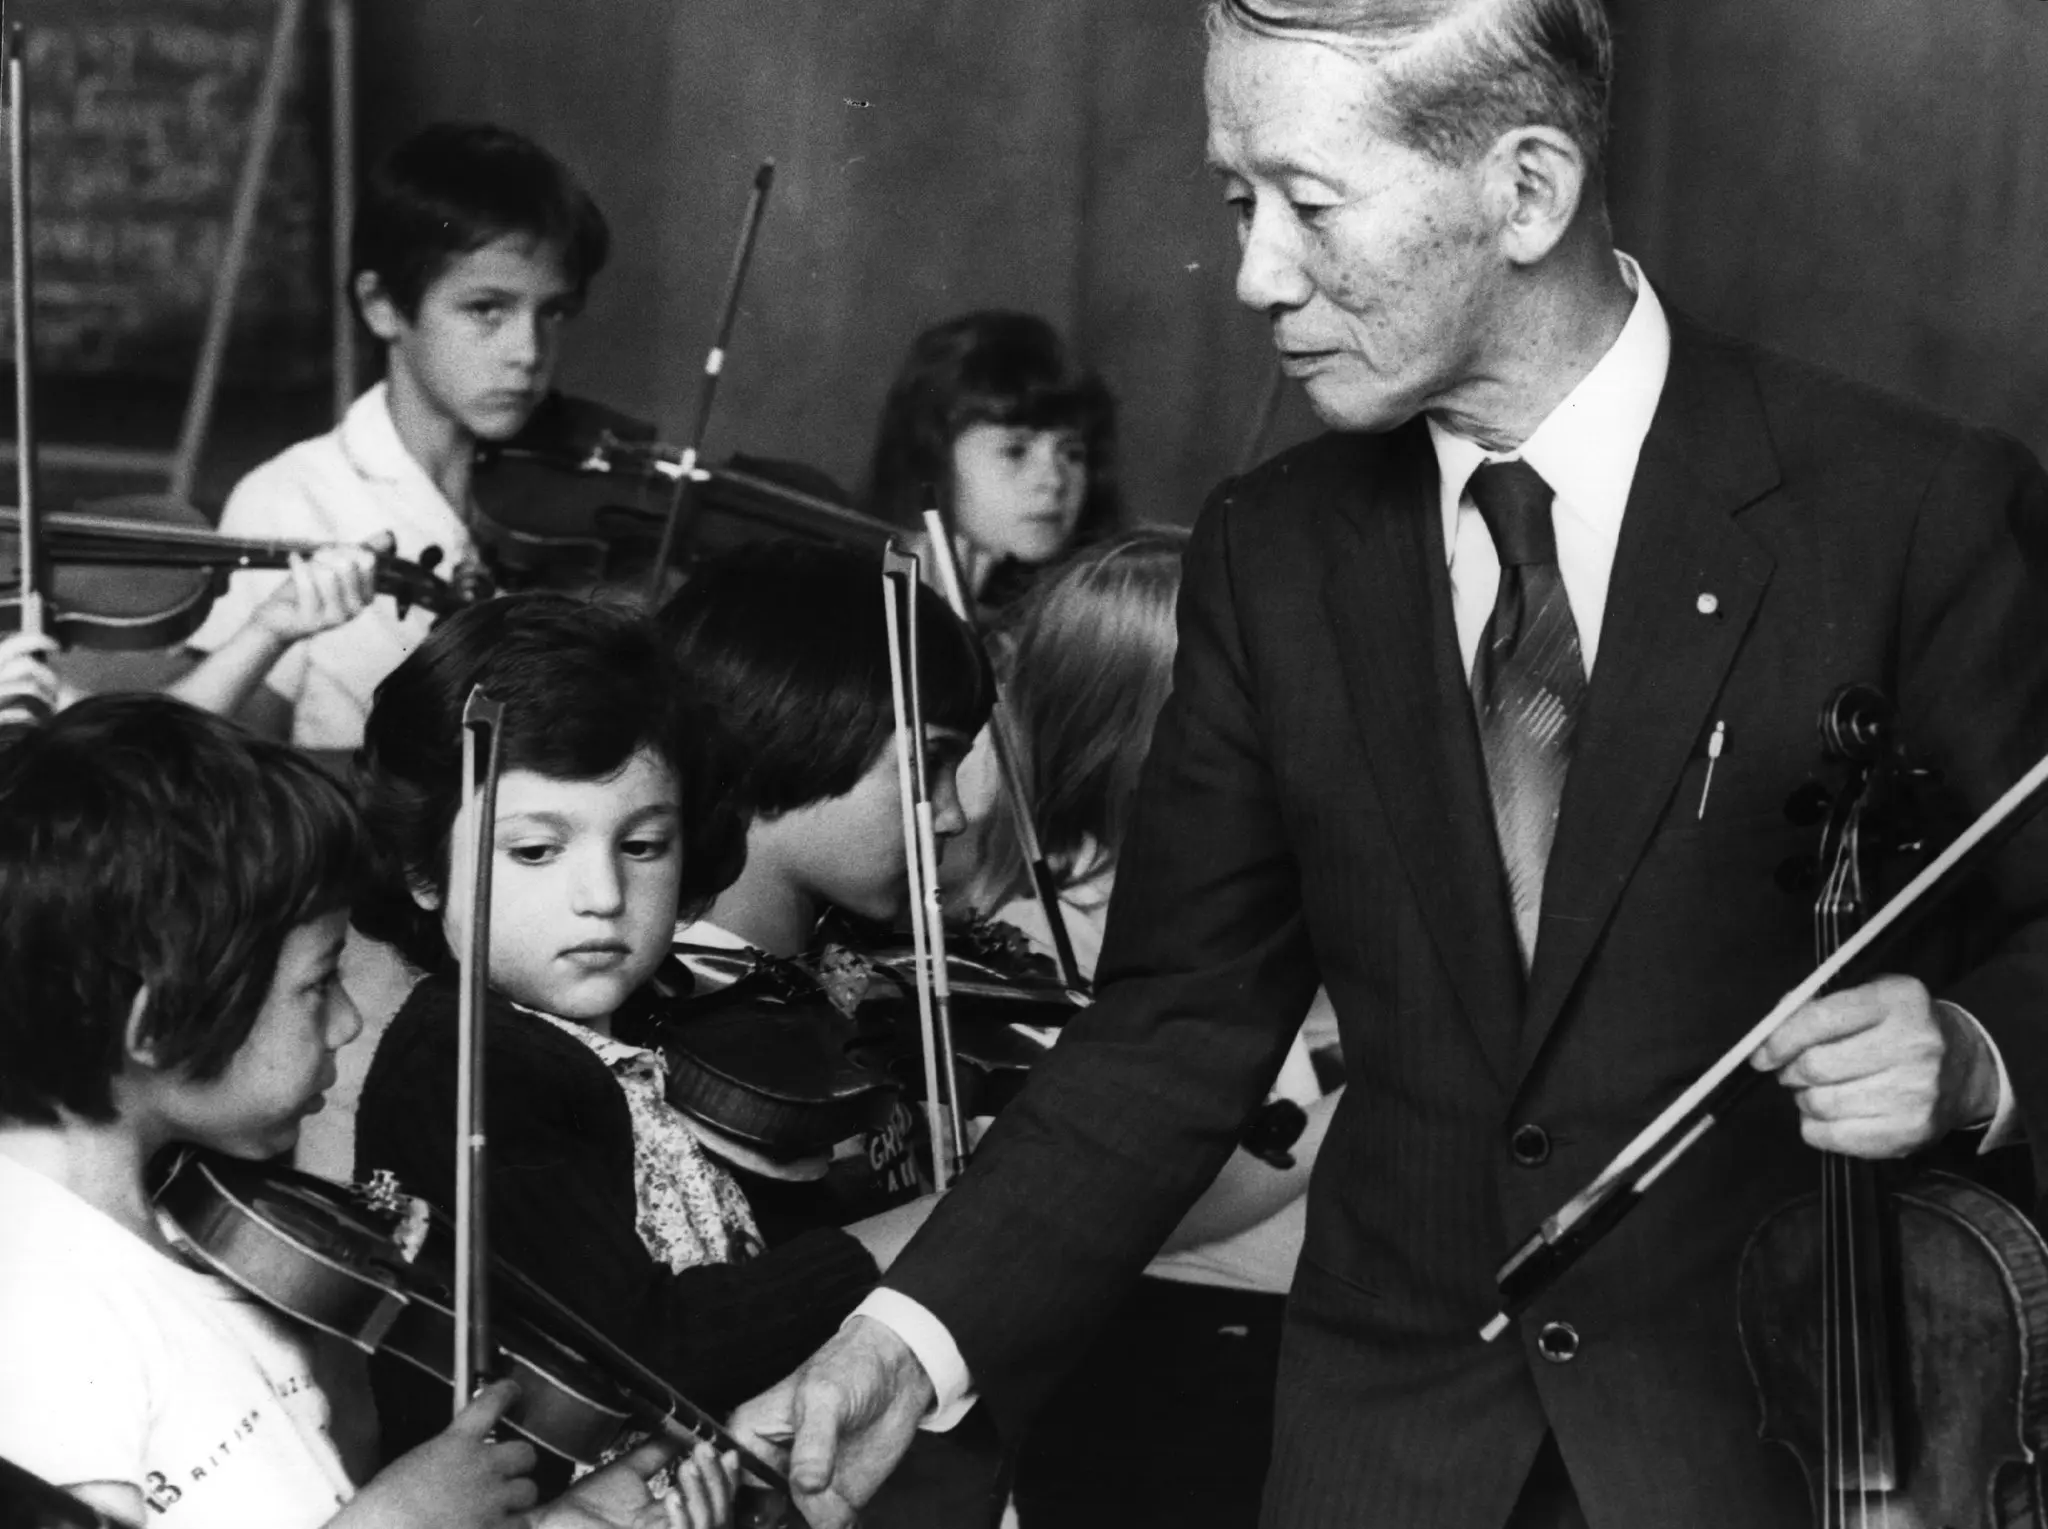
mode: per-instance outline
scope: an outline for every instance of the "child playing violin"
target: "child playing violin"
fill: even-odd
[[[706,986],[725,983],[762,956],[801,962],[851,1011],[872,978],[859,952],[819,928],[835,912],[890,925],[907,911],[906,853],[892,681],[878,557],[816,544],[770,543],[743,547],[701,562],[659,616],[689,683],[729,736],[746,811],[744,867],[701,916],[676,930],[678,952]],[[917,1175],[917,1117],[900,1102],[888,1126],[844,1141],[827,1156],[771,1159],[694,1115],[689,1126],[743,1186],[761,1221],[787,1233],[874,1214],[909,1235],[930,1207]],[[924,751],[937,836],[947,839],[964,825],[955,785],[955,769],[988,717],[994,691],[979,645],[933,590],[916,590]],[[955,1529],[996,1522],[1007,1494],[1007,1465],[985,1417],[973,1416],[949,1434],[924,1434],[862,1515],[874,1529]]]
[[[578,311],[608,252],[609,231],[597,207],[560,162],[520,135],[489,125],[441,123],[403,142],[370,176],[355,214],[351,293],[363,321],[385,349],[386,379],[361,396],[335,431],[292,447],[248,475],[231,494],[219,528],[238,536],[360,543],[385,533],[397,555],[415,560],[432,545],[459,574],[472,565],[471,476],[476,443],[510,438],[548,393],[563,324]],[[252,643],[205,698],[214,709],[232,710],[243,702],[289,712],[291,741],[312,749],[349,749],[358,745],[375,685],[424,637],[432,618],[377,600],[340,624],[268,647]],[[223,650],[281,575],[240,571],[188,645],[199,654]]]
[[[357,1178],[389,1169],[407,1190],[444,1204],[452,1189],[457,1054],[454,951],[467,936],[467,909],[450,905],[450,839],[462,797],[459,716],[470,689],[481,684],[504,708],[496,821],[486,829],[494,866],[486,1029],[489,1216],[494,1246],[621,1346],[706,1408],[726,1408],[778,1376],[836,1328],[907,1234],[827,1228],[764,1243],[748,1201],[666,1101],[664,1053],[623,1039],[616,1024],[668,956],[680,904],[696,906],[731,881],[743,843],[712,734],[689,710],[669,656],[649,623],[621,611],[555,594],[501,596],[448,617],[380,687],[359,760],[359,787],[379,866],[356,906],[355,923],[427,972],[380,1040],[361,1094],[356,1133]],[[438,1426],[445,1399],[395,1364],[372,1366],[387,1450],[406,1446]]]
[[[880,560],[872,554],[794,542],[749,545],[703,561],[659,616],[690,685],[731,741],[739,795],[746,805],[744,866],[698,918],[677,930],[678,951],[706,985],[727,983],[757,955],[808,962],[850,1012],[864,987],[857,952],[818,939],[821,916],[835,910],[888,926],[907,910],[906,852]],[[691,1128],[740,1176],[759,1214],[785,1224],[840,1223],[916,1197],[911,1111],[900,1104],[890,1128],[843,1145],[830,1161],[774,1161],[717,1131],[716,1123],[693,1119]],[[938,596],[919,590],[920,680],[935,833],[943,840],[964,827],[955,786],[955,770],[988,715],[993,690],[977,645]]]
[[[1287,1167],[1239,1150],[1184,1220],[1086,1359],[1043,1410],[1024,1444],[1016,1499],[1024,1527],[1171,1525],[1179,1529],[1248,1529],[1256,1523],[1270,1430],[1282,1306],[1300,1247],[1307,1180],[1339,1095],[1323,1093],[1310,1053],[1311,1040],[1334,1035],[1334,1014],[1320,994],[1276,1082],[1275,1097],[1298,1107]],[[1041,848],[1060,886],[1059,912],[1084,975],[1093,975],[1122,841],[1155,722],[1170,689],[1184,531],[1150,527],[1080,550],[1029,592],[998,645]],[[977,751],[962,782],[976,825],[960,847],[977,852],[969,897],[1051,953],[1050,931],[1023,859],[1012,814]]]
[[[1031,314],[983,310],[930,327],[916,338],[886,396],[862,501],[867,512],[904,527],[913,541],[922,540],[927,496],[936,494],[952,528],[967,596],[987,610],[1013,603],[1036,571],[1070,548],[1107,534],[1120,516],[1114,469],[1115,405],[1106,387],[1093,372],[1077,366],[1051,324]]]
[[[530,1444],[493,1441],[490,1429],[517,1393],[510,1381],[487,1387],[433,1434],[357,1489],[337,1453],[311,1335],[192,1262],[149,1196],[150,1161],[180,1143],[257,1161],[286,1152],[334,1078],[334,1055],[361,1027],[335,970],[363,841],[346,796],[305,759],[167,697],[94,697],[0,743],[0,1225],[1,1454],[124,1523],[162,1520],[194,1529],[309,1529],[316,1525],[451,1529],[524,1523],[535,1501]],[[693,1492],[671,1508],[652,1504],[642,1478],[663,1460],[651,1449],[581,1485],[534,1520],[547,1528],[713,1529],[730,1515],[727,1468],[705,1451],[685,1471]]]

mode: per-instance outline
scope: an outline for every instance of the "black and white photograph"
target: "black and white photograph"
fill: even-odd
[[[2048,91],[2048,0],[4,0],[0,498],[0,1529],[2048,1529]]]

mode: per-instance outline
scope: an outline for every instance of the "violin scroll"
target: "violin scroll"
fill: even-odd
[[[1824,756],[1866,766],[1877,763],[1892,747],[1894,732],[1894,710],[1889,700],[1875,687],[1862,683],[1849,683],[1836,690],[1823,705],[1818,724]]]

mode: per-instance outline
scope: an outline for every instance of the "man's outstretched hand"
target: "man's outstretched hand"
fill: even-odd
[[[743,1405],[733,1415],[729,1428],[739,1440],[771,1458],[786,1458],[796,1508],[815,1529],[848,1529],[905,1453],[934,1398],[933,1384],[908,1346],[889,1327],[865,1317],[855,1317],[790,1378]]]

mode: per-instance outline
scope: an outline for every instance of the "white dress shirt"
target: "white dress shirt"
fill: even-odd
[[[1631,314],[1608,350],[1514,453],[1490,453],[1430,418],[1427,427],[1438,459],[1444,530],[1461,652],[1468,675],[1497,594],[1500,566],[1490,534],[1467,490],[1473,472],[1485,462],[1521,458],[1537,471],[1554,492],[1553,521],[1560,572],[1578,631],[1586,675],[1591,678],[1619,533],[1636,467],[1668,372],[1672,333],[1662,305],[1631,257],[1618,255],[1624,277],[1636,295]]]
[[[1500,565],[1490,534],[1467,490],[1474,471],[1485,462],[1520,458],[1536,470],[1554,491],[1553,522],[1560,573],[1578,631],[1587,678],[1593,674],[1616,549],[1636,467],[1668,374],[1671,350],[1670,320],[1635,260],[1617,251],[1622,273],[1636,300],[1614,343],[1514,453],[1492,453],[1429,418],[1427,424],[1438,462],[1444,530],[1459,645],[1468,675],[1498,591]],[[933,1380],[937,1401],[923,1427],[949,1429],[974,1402],[971,1382],[959,1349],[942,1323],[920,1303],[886,1287],[875,1290],[853,1313],[881,1320],[905,1341]],[[1998,1065],[2000,1099],[1983,1148],[2003,1144],[2016,1126],[2016,1105],[2002,1057],[1978,1024]],[[1967,1011],[1947,1006],[1977,1025]]]
[[[399,558],[417,559],[429,545],[439,547],[449,569],[473,555],[466,522],[402,444],[390,415],[386,385],[380,382],[358,398],[335,430],[295,445],[246,474],[229,497],[218,528],[223,534],[253,539],[355,544],[388,530]],[[358,748],[376,685],[422,641],[435,622],[432,613],[416,607],[400,618],[394,600],[380,595],[347,623],[290,645],[267,674],[265,684],[293,706],[293,743],[309,750]],[[288,572],[245,570],[236,572],[187,646],[210,654],[237,632]]]

